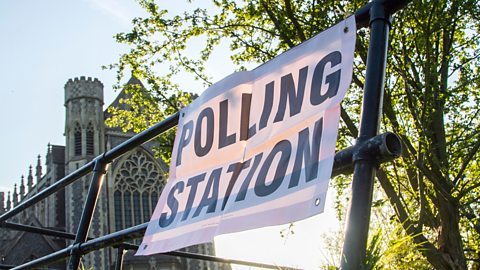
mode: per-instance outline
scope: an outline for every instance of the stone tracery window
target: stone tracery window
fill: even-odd
[[[164,175],[158,163],[141,150],[136,150],[127,157],[119,167],[114,177],[114,195],[115,221],[115,227],[116,231],[149,221],[151,215],[158,200],[158,196],[163,188],[164,184]]]

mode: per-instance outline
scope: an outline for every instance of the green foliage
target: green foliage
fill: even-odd
[[[106,124],[111,127],[121,127],[124,132],[131,131],[137,133],[159,122],[170,115],[176,112],[180,107],[184,107],[192,101],[194,97],[192,94],[178,91],[167,97],[163,94],[159,97],[146,90],[142,85],[136,84],[127,84],[123,86],[124,96],[119,101],[120,107],[109,107],[108,116],[106,120]],[[171,151],[175,137],[176,127],[156,137],[158,143],[154,150],[157,157],[161,157],[166,164],[170,164]]]
[[[480,185],[479,155],[480,143],[480,57],[480,6],[479,1],[431,0],[414,0],[407,8],[395,15],[391,32],[383,111],[382,129],[396,132],[402,139],[404,146],[404,156],[393,163],[383,165],[378,172],[377,207],[390,216],[389,221],[403,228],[401,232],[389,228],[382,234],[408,237],[410,245],[387,243],[402,257],[382,254],[380,261],[385,268],[400,269],[400,265],[421,261],[416,257],[420,253],[435,269],[480,269],[480,223],[479,219]],[[119,62],[109,67],[117,69],[119,81],[127,70],[132,70],[134,75],[146,84],[146,88],[129,89],[131,97],[122,101],[131,107],[126,110],[113,110],[109,124],[120,126],[127,130],[140,131],[179,109],[179,103],[187,104],[192,98],[182,94],[193,91],[178,84],[179,78],[191,74],[206,86],[210,85],[211,79],[206,68],[216,47],[228,45],[231,51],[228,56],[238,70],[264,62],[302,42],[344,18],[366,3],[362,0],[346,1],[282,1],[260,0],[249,1],[215,0],[201,6],[195,1],[186,1],[187,10],[181,14],[171,14],[152,0],[140,0],[139,4],[147,11],[148,17],[134,19],[132,31],[116,35],[117,41],[131,46],[130,52],[122,55]],[[353,83],[342,105],[342,121],[337,149],[352,145],[357,134],[368,44],[368,30],[362,29],[358,33]],[[334,182],[339,194],[338,216],[344,216],[344,204],[348,197],[349,177],[337,177]],[[167,160],[174,133],[162,136],[159,153]],[[399,249],[406,246],[417,251]],[[383,244],[390,240],[377,238]],[[377,257],[379,253],[372,253],[372,259]],[[418,267],[425,270],[424,265],[420,263]]]
[[[369,241],[368,243],[366,255],[365,259],[364,264],[361,268],[363,270],[368,270],[383,269],[383,267],[380,261],[382,254],[381,255],[382,239],[382,230],[378,230],[371,236]]]
[[[415,269],[419,270],[424,269],[431,269],[426,260],[422,258],[419,252],[417,251],[418,247],[414,242],[414,236],[404,235],[402,226],[396,226],[387,234],[380,228],[373,232],[372,236],[369,238],[365,262],[362,269],[366,270],[387,269],[397,270],[402,269]]]

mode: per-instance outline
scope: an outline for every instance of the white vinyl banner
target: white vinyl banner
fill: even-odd
[[[233,74],[213,85],[191,104],[181,111],[173,152],[169,178],[156,207],[137,255],[146,255],[165,252],[196,244],[212,241],[214,236],[300,220],[323,212],[328,185],[332,170],[340,113],[340,104],[351,81],[356,33],[354,15],[344,21],[253,70]]]

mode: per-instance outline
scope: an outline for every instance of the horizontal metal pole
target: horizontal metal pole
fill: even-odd
[[[357,10],[354,15],[356,20],[357,28],[369,27],[370,17],[370,9],[374,2],[380,3],[384,5],[386,12],[390,14],[394,14],[395,13],[407,5],[412,0],[375,0],[373,1],[368,3]]]
[[[222,258],[220,257],[201,254],[185,252],[175,251],[171,252],[163,253],[161,254],[165,255],[188,258],[216,262],[221,263],[241,265],[253,267],[257,267],[271,269],[279,269],[298,270],[300,269],[284,266],[276,265],[260,263],[246,261],[233,259]]]
[[[39,234],[68,239],[75,239],[75,234],[71,233],[44,228],[36,227],[22,224],[10,222],[5,222],[2,224],[0,224],[0,227],[2,227],[13,230],[22,231]]]
[[[364,142],[362,142],[344,149],[335,154],[334,163],[331,178],[341,174],[350,174],[353,172],[354,162],[367,156],[369,156],[376,160],[378,164],[394,160],[400,156],[402,152],[402,144],[400,138],[395,133],[387,132],[376,136]]]
[[[106,247],[110,246],[119,245],[126,241],[143,237],[148,225],[148,222],[142,224],[122,230],[106,235],[90,240],[84,243],[80,244],[79,248],[83,254]]]
[[[164,255],[187,258],[194,259],[203,260],[222,263],[231,264],[243,265],[253,267],[257,267],[273,269],[286,269],[297,270],[297,268],[275,265],[260,263],[231,259],[223,258],[209,255],[194,253],[179,251],[173,251],[160,254]],[[140,246],[132,244],[126,243],[118,246],[126,250],[137,250]]]
[[[187,258],[194,259],[203,260],[222,263],[231,264],[243,265],[253,267],[257,267],[273,269],[286,269],[297,270],[297,268],[275,265],[260,263],[246,261],[240,260],[223,258],[209,255],[194,253],[179,251],[173,251],[160,254],[164,255]],[[137,245],[126,243],[118,246],[122,248],[128,250],[136,250],[140,247]]]
[[[145,130],[139,133],[122,143],[116,146],[107,152],[103,156],[104,160],[108,162],[108,163],[119,157],[129,151],[142,144],[151,140],[157,136],[173,127],[178,124],[179,117],[179,113],[178,111],[172,115],[171,115],[160,122]]]
[[[64,260],[68,257],[70,256],[70,252],[72,248],[72,246],[68,247],[63,249],[52,253],[43,257],[39,258],[18,266],[15,267],[11,269],[13,270],[30,269],[38,269],[40,266],[47,265],[60,261]]]
[[[145,231],[148,225],[148,222],[123,230],[101,237],[88,241],[79,247],[81,253],[85,254],[94,250],[105,247],[110,246],[129,240],[143,237]],[[290,269],[294,270],[296,268],[290,268],[282,266],[274,265],[230,259],[222,258],[214,256],[178,251],[173,251],[160,254],[166,255],[210,261],[214,262],[244,265],[254,267],[260,267],[272,269]],[[132,250],[137,250],[139,246],[131,244],[121,244],[118,246]]]
[[[62,189],[66,186],[70,184],[80,178],[88,174],[93,168],[93,162],[90,162],[68,175],[56,182],[50,186],[42,190],[38,193],[30,198],[20,203],[16,206],[2,215],[0,217],[0,223],[17,214],[36,203],[44,199],[54,193]]]
[[[53,263],[62,260],[64,260],[70,256],[72,250],[75,249],[79,252],[83,254],[89,253],[91,251],[100,249],[106,247],[111,246],[122,243],[124,241],[142,237],[147,227],[148,223],[145,223],[132,227],[107,235],[94,239],[88,241],[82,244],[74,246],[70,246],[56,252],[40,258],[34,260],[22,265],[16,267],[13,269],[30,269],[35,268]]]

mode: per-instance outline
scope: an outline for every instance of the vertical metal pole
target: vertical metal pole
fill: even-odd
[[[104,158],[100,158],[95,161],[92,178],[89,188],[87,196],[77,232],[76,237],[73,244],[73,248],[71,254],[68,266],[68,270],[77,270],[79,266],[81,255],[81,253],[78,247],[87,240],[88,233],[95,208],[98,199],[106,169],[106,164],[103,159]]]
[[[357,145],[373,137],[378,134],[382,112],[386,61],[388,41],[388,36],[390,25],[390,14],[385,10],[384,1],[373,1],[370,10],[370,40],[368,52],[366,74],[359,136],[357,140]],[[365,259],[372,200],[373,187],[373,183],[377,167],[374,157],[370,157],[364,153],[358,153],[354,157],[354,171],[352,183],[352,195],[347,220],[341,265],[341,269],[345,270],[356,269],[361,269]]]
[[[123,264],[123,259],[125,252],[124,248],[121,246],[120,245],[117,249],[116,261],[115,266],[115,270],[122,270]]]

